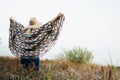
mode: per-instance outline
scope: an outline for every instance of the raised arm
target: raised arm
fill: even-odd
[[[21,23],[17,22],[13,17],[10,17],[9,21],[10,19],[10,31],[13,33],[11,34],[17,35],[15,34],[21,32],[21,31],[24,27]]]
[[[60,12],[59,12],[57,16],[58,17],[56,17],[50,21],[52,22],[50,23],[54,24],[54,22],[60,17],[64,15]]]
[[[12,17],[10,17],[10,23],[16,22],[14,21],[16,20]]]

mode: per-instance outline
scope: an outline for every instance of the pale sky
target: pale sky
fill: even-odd
[[[113,64],[118,65],[120,66],[120,35],[119,37],[120,31],[120,1],[118,0],[18,0],[0,0],[0,28],[1,26],[0,33],[0,38],[2,38],[2,44],[0,44],[0,56],[14,56],[9,50],[8,46],[9,28],[9,19],[11,16],[13,17],[19,22],[25,26],[27,25],[30,18],[31,17],[37,17],[38,20],[43,24],[54,18],[60,12],[64,13],[66,18],[64,23],[63,28],[56,44],[43,58],[48,58],[52,59],[55,55],[60,54],[63,48],[64,49],[70,49],[74,47],[80,46],[82,48],[86,48],[90,51],[92,51],[94,56],[94,60],[93,61],[99,64],[110,64],[109,54],[109,52],[112,58]]]

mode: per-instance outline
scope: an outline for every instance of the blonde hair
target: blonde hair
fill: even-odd
[[[27,29],[26,34],[30,35],[31,33],[31,28],[36,28],[40,27],[41,23],[37,21],[38,20],[34,17],[31,17],[29,23],[29,25],[24,29]]]
[[[29,23],[29,25],[34,25],[38,23],[37,19],[35,17],[31,17]]]

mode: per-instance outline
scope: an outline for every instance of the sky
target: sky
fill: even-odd
[[[1,26],[0,33],[0,38],[2,38],[0,46],[0,56],[14,56],[10,51],[8,47],[9,43],[8,44],[9,32],[9,19],[12,15],[15,19],[16,20],[25,26],[27,25],[30,18],[31,17],[37,17],[38,20],[44,24],[55,17],[56,17],[59,12],[62,12],[65,16],[65,22],[64,22],[62,30],[57,42],[53,48],[41,58],[43,59],[50,58],[48,59],[53,59],[56,55],[61,54],[62,50],[65,49],[72,49],[73,47],[77,47],[86,48],[90,51],[91,51],[94,56],[93,62],[100,64],[111,64],[110,61],[110,55],[114,65],[116,65],[120,66],[120,35],[119,37],[120,31],[120,1],[118,0],[0,0],[0,28]]]

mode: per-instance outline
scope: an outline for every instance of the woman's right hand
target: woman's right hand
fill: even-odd
[[[63,15],[60,11],[57,16],[59,17]]]
[[[51,19],[52,24],[60,17],[63,15],[60,11],[57,16],[58,17],[55,17],[52,21]]]

